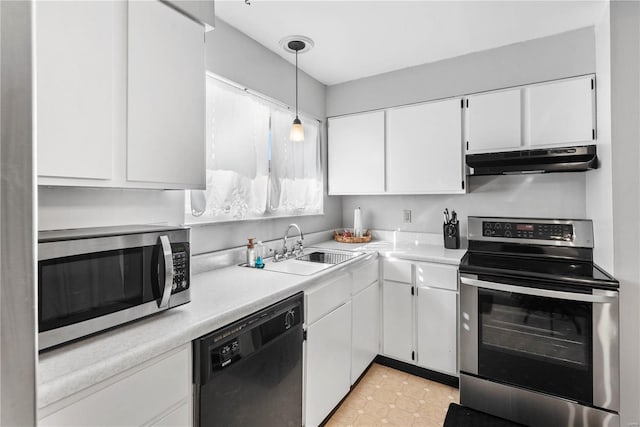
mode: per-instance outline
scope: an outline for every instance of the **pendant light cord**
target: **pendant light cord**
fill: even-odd
[[[296,50],[296,92],[295,96],[296,100],[296,118],[298,118],[298,50]]]

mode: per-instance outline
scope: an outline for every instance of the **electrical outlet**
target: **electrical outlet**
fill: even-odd
[[[410,223],[412,222],[411,215],[412,211],[407,209],[406,209],[404,210],[403,211],[403,219],[404,223]]]

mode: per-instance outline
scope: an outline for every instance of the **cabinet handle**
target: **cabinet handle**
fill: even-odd
[[[415,359],[415,351],[412,351],[411,358],[412,361],[416,360]]]

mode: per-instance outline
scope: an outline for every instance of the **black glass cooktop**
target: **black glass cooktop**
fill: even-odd
[[[557,259],[541,257],[519,256],[477,252],[468,251],[460,262],[460,273],[474,274],[479,276],[486,275],[516,279],[535,280],[540,280],[548,282],[554,282],[560,285],[575,285],[602,288],[618,288],[618,282],[596,265],[589,261],[566,259]]]

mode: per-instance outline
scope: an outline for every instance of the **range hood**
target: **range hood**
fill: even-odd
[[[586,145],[556,148],[535,149],[466,155],[466,162],[470,169],[470,175],[491,175],[560,172],[573,172],[584,171],[597,168],[598,163],[595,145]]]

